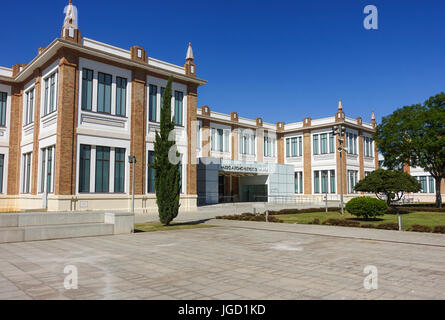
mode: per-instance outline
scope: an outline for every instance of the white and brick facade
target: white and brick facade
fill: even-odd
[[[156,211],[156,200],[153,188],[153,173],[147,166],[153,156],[155,133],[159,126],[162,92],[169,76],[173,76],[172,97],[172,112],[177,122],[175,129],[176,142],[181,158],[182,178],[181,211],[196,208],[201,181],[197,174],[200,158],[224,159],[225,168],[236,164],[237,169],[232,172],[225,169],[218,173],[215,193],[219,195],[219,200],[247,201],[244,192],[252,187],[263,185],[269,201],[274,200],[273,188],[286,190],[286,197],[318,199],[327,192],[332,199],[337,199],[340,188],[340,165],[338,136],[331,136],[333,125],[343,124],[347,129],[346,142],[347,153],[343,162],[343,192],[352,196],[352,188],[355,182],[378,167],[377,147],[371,138],[376,126],[375,119],[368,123],[347,117],[340,106],[334,116],[322,119],[305,118],[302,122],[270,124],[259,118],[252,120],[239,117],[238,113],[224,114],[212,111],[207,105],[198,109],[197,102],[198,87],[207,82],[197,77],[193,53],[189,45],[184,67],[148,57],[145,48],[136,45],[127,50],[82,37],[80,30],[69,25],[63,27],[61,38],[55,39],[48,47],[39,49],[36,57],[27,65],[14,65],[11,69],[0,67],[0,210],[42,209],[55,210],[127,210],[131,204],[131,167],[127,159],[130,154],[136,156],[135,173],[136,212]],[[276,176],[242,171],[247,168],[257,170],[262,166],[269,169],[278,164]]]

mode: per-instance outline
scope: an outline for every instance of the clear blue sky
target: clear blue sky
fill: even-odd
[[[368,122],[373,108],[378,120],[400,106],[422,102],[432,95],[445,90],[445,0],[337,0],[285,1],[239,0],[161,1],[73,0],[79,11],[79,26],[84,36],[124,48],[137,44],[145,47],[151,57],[182,65],[184,61],[188,42],[192,41],[199,77],[208,80],[208,84],[199,89],[198,105],[209,105],[212,110],[228,113],[235,110],[243,117],[254,118],[258,116],[269,122],[284,121],[288,123],[302,120],[306,115],[315,118],[331,116],[335,113],[338,99],[342,99],[346,115],[352,117],[362,116]],[[2,4],[0,65],[9,67],[17,63],[27,63],[35,57],[38,47],[47,45],[59,35],[64,16],[63,9],[69,0],[42,1],[6,1]],[[376,5],[379,11],[379,30],[365,30],[363,26],[363,9],[368,4]]]

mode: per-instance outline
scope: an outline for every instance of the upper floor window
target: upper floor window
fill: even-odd
[[[244,132],[240,131],[239,151],[240,153],[246,155],[255,155],[255,137],[254,133],[250,134],[248,132]]]
[[[3,92],[0,92],[0,126],[4,127],[5,125],[6,127],[6,117],[7,99],[7,93]]]
[[[82,110],[87,110],[91,111],[92,109],[93,84],[93,76],[94,72],[92,70],[86,69],[84,68],[82,72]]]
[[[183,92],[177,91],[175,91],[175,101],[174,118],[175,124],[181,126],[183,125]]]
[[[57,109],[56,100],[57,88],[56,84],[57,82],[56,77],[57,79],[57,73],[55,73],[47,77],[44,81],[44,89],[45,87],[44,96],[44,110],[43,115],[45,115],[49,114],[53,112]]]
[[[357,134],[355,134],[347,132],[346,135],[347,148],[347,153],[355,155],[357,155]]]
[[[33,123],[34,107],[34,88],[25,93],[25,99],[26,97],[25,106],[24,121],[24,125],[27,125]]]
[[[364,137],[364,156],[367,157],[373,157],[373,139],[368,137]]]
[[[121,116],[126,116],[126,102],[127,94],[126,96],[127,86],[127,79],[125,78],[120,77],[116,77],[116,110],[115,114]]]
[[[225,152],[229,152],[229,142],[230,130],[212,128],[211,131],[211,150],[214,151]]]
[[[98,75],[98,85],[97,94],[98,98],[97,109],[98,112],[107,113],[111,113],[111,95],[112,77],[111,75],[99,72]]]
[[[302,141],[302,137],[294,137],[290,138],[286,138],[286,156],[289,157],[298,157],[303,155]]]
[[[433,177],[429,176],[419,176],[415,177],[419,182],[421,186],[420,194],[421,193],[435,193],[435,180]]]
[[[264,156],[267,157],[275,157],[275,138],[265,135],[264,138]]]
[[[322,154],[335,153],[334,138],[334,136],[330,133],[324,133],[320,134],[314,134],[313,137],[313,154],[316,155]]]
[[[153,85],[149,85],[149,121],[156,122],[157,122],[157,86]]]

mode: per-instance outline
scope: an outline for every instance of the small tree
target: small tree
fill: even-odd
[[[170,76],[162,98],[163,103],[161,109],[160,132],[156,131],[156,136],[154,146],[155,155],[153,164],[148,165],[155,170],[155,184],[156,200],[159,214],[160,222],[165,225],[169,225],[172,220],[177,217],[179,209],[180,187],[180,176],[179,161],[175,161],[175,154],[177,159],[179,155],[176,148],[174,138],[174,121],[171,116],[172,80]]]
[[[398,201],[403,198],[404,193],[411,192],[417,192],[421,190],[421,185],[415,178],[405,172],[390,170],[379,169],[372,172],[364,179],[358,182],[355,187],[356,191],[375,193],[378,198],[382,200],[386,200],[388,206],[391,205],[391,201]]]
[[[346,209],[349,213],[358,217],[364,217],[365,220],[379,216],[384,215],[386,212],[388,207],[385,201],[380,200],[370,197],[358,197],[350,200],[346,205]]]

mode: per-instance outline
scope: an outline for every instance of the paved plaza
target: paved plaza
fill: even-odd
[[[206,223],[220,226],[213,228],[179,230],[112,236],[0,244],[0,299],[352,299],[445,299],[445,235],[440,235],[338,227],[231,221],[210,220]],[[364,268],[371,265],[378,268],[378,290],[368,290],[364,288]],[[70,264],[78,269],[78,289],[65,290],[64,285],[64,268]]]

